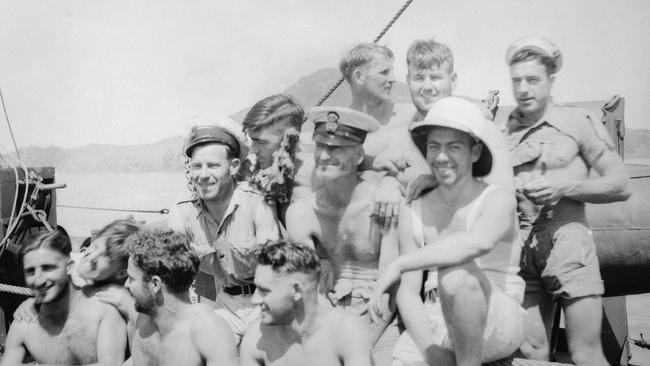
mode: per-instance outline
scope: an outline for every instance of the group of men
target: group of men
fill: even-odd
[[[474,365],[506,358],[518,352],[529,358],[549,360],[549,324],[554,300],[565,310],[569,350],[575,364],[606,365],[600,341],[602,283],[593,240],[585,219],[585,202],[608,202],[627,199],[630,194],[625,169],[599,119],[582,109],[553,103],[550,92],[563,60],[559,49],[546,39],[528,36],[515,41],[506,52],[517,108],[502,121],[492,121],[493,112],[479,101],[452,95],[457,79],[450,47],[433,40],[416,40],[407,51],[407,82],[414,105],[396,104],[391,99],[394,54],[386,47],[373,44],[356,45],[342,60],[339,66],[353,93],[349,107],[315,107],[308,112],[306,119],[315,125],[312,135],[300,134],[302,146],[313,146],[313,157],[305,150],[286,152],[288,133],[300,133],[306,115],[294,98],[279,94],[262,99],[251,108],[241,125],[225,118],[192,129],[184,146],[187,174],[194,198],[176,204],[165,221],[150,224],[128,238],[127,290],[114,288],[92,295],[115,306],[127,322],[130,362],[134,365],[201,364],[287,365]],[[12,326],[2,366],[25,363],[29,356],[40,364],[75,359],[73,347],[64,358],[37,352],[25,326]],[[286,200],[271,200],[248,182],[251,174],[264,169],[277,169],[284,153],[291,157],[291,179]],[[26,253],[25,268],[43,278],[27,282],[32,288],[49,288],[47,256],[37,251],[38,255]],[[120,361],[98,346],[96,357],[80,363],[111,365]],[[60,337],[44,322],[40,328],[60,343],[76,341]],[[254,172],[247,171],[247,155],[256,155]],[[191,304],[191,283],[199,304]],[[44,296],[39,312],[50,309]],[[598,177],[588,175],[593,167]]]

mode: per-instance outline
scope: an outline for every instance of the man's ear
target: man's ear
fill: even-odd
[[[549,82],[551,85],[552,86],[555,80],[555,74],[551,74],[549,77]]]
[[[475,143],[472,147],[471,155],[471,159],[472,163],[474,163],[478,161],[480,157],[484,147],[482,142],[477,142],[479,143]]]
[[[451,76],[451,90],[453,91],[455,88],[457,84],[457,74],[455,71]]]
[[[236,176],[241,166],[241,160],[237,158],[233,158],[230,162],[229,170],[231,176]]]
[[[354,80],[356,84],[361,85],[363,85],[364,79],[364,74],[360,67],[356,67],[352,74],[352,80]]]
[[[163,288],[164,284],[161,278],[157,275],[153,275],[150,279],[147,284],[150,290],[153,294],[157,294],[161,292]]]
[[[356,154],[358,155],[355,157],[356,161],[356,166],[360,166],[363,162],[365,157],[365,152],[361,144],[357,150]]]

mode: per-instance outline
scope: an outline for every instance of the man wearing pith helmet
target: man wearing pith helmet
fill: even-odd
[[[556,104],[551,97],[551,91],[555,78],[563,63],[562,53],[551,41],[537,36],[527,36],[515,41],[506,51],[506,61],[509,66],[516,108],[504,121],[498,121],[508,140],[517,184],[518,207],[524,242],[522,253],[520,274],[526,282],[526,293],[524,304],[532,318],[526,333],[527,339],[521,350],[530,358],[549,359],[548,339],[552,322],[553,301],[559,301],[565,313],[569,350],[575,364],[603,365],[607,364],[602,351],[600,336],[602,313],[601,295],[604,291],[594,242],[585,217],[585,202],[613,202],[627,199],[629,195],[628,180],[624,165],[599,118],[580,108]],[[589,172],[593,167],[599,177],[590,178]]]
[[[172,230],[189,233],[194,248],[199,252],[201,263],[196,280],[196,290],[200,301],[212,304],[231,327],[238,342],[248,324],[259,315],[258,310],[250,301],[255,289],[253,282],[256,261],[255,252],[259,245],[271,240],[277,240],[279,236],[277,220],[274,212],[259,193],[243,182],[239,183],[234,179],[249,150],[239,124],[227,118],[218,118],[209,125],[193,127],[187,137],[184,146],[184,152],[188,160],[187,171],[190,187],[194,194],[194,199],[178,202],[170,212],[167,224]]]
[[[410,128],[412,140],[426,160],[439,185],[436,189],[425,194],[400,210],[399,246],[401,255],[388,265],[377,282],[371,308],[376,317],[382,313],[377,305],[383,294],[401,279],[397,293],[397,305],[406,328],[394,349],[395,365],[477,365],[507,357],[517,350],[522,340],[525,312],[521,305],[524,289],[523,280],[517,275],[521,243],[517,225],[516,201],[511,189],[504,186],[482,182],[480,178],[489,174],[493,167],[493,151],[487,131],[487,122],[483,113],[474,103],[458,97],[447,97],[439,100],[430,109],[423,121],[414,123]],[[420,298],[424,270],[430,271],[424,285],[426,296],[424,302]]]
[[[357,168],[364,158],[363,144],[367,134],[379,128],[379,123],[372,117],[364,113],[344,107],[316,107],[309,111],[309,117],[315,124],[313,139],[315,143],[315,174],[322,184],[317,191],[291,205],[287,212],[287,230],[292,240],[313,246],[322,258],[327,258],[333,267],[334,283],[321,283],[329,301],[334,306],[361,316],[367,323],[370,340],[374,346],[373,355],[376,365],[389,365],[394,344],[398,334],[397,328],[390,315],[384,322],[371,323],[367,307],[377,277],[387,263],[396,257],[398,249],[396,228],[382,229],[372,217],[376,184],[360,179]]]

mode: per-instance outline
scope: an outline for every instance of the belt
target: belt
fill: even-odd
[[[250,295],[254,293],[256,288],[255,284],[251,284],[249,285],[225,287],[224,286],[223,291],[226,293],[233,296],[242,295]]]

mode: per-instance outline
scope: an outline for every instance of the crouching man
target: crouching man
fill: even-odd
[[[423,121],[413,124],[410,128],[412,139],[429,164],[431,171],[439,185],[436,189],[424,195],[400,211],[400,256],[388,266],[378,280],[371,304],[372,314],[380,314],[380,297],[403,276],[397,294],[397,305],[407,329],[398,341],[394,351],[397,365],[477,365],[510,356],[522,342],[525,311],[520,305],[523,298],[524,282],[517,274],[521,244],[518,232],[515,197],[512,191],[501,186],[483,183],[478,178],[489,174],[493,165],[493,150],[486,139],[486,121],[482,112],[472,103],[459,97],[446,97],[432,106]],[[419,295],[423,279],[423,270],[433,270],[425,284],[428,298],[423,302]]]

